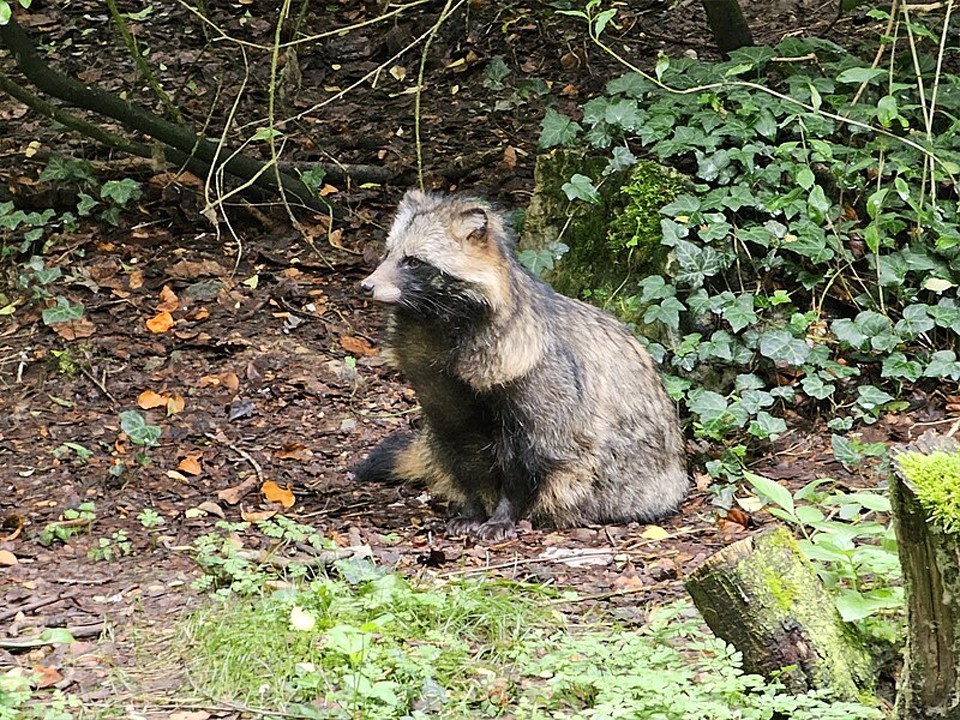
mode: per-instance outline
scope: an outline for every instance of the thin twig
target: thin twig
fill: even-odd
[[[264,480],[264,474],[259,464],[248,452],[237,446],[224,436],[222,432],[215,433],[204,433],[204,436],[208,438],[224,445],[235,452],[248,462],[253,468],[261,484]]]

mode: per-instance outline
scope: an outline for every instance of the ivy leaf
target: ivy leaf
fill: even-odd
[[[71,303],[66,297],[58,296],[56,305],[51,307],[45,308],[42,312],[42,319],[45,325],[52,325],[61,323],[77,321],[83,318],[85,308],[82,303]]]
[[[835,386],[829,383],[825,383],[821,377],[817,374],[811,374],[804,377],[801,381],[801,386],[805,394],[809,397],[817,399],[824,399],[833,394],[835,390]]]
[[[582,129],[580,125],[567,116],[560,113],[552,108],[548,108],[541,124],[541,133],[538,146],[542,149],[558,146],[571,145]]]
[[[646,92],[654,87],[650,82],[637,73],[633,72],[629,72],[619,77],[609,81],[606,86],[606,92],[612,95],[619,94],[638,99]]]
[[[628,131],[636,129],[640,123],[640,116],[636,102],[628,99],[625,99],[614,103],[609,104],[606,109],[604,119],[608,123]]]
[[[723,318],[729,323],[734,332],[738,332],[748,326],[756,323],[758,318],[754,310],[754,296],[751,294],[744,294],[737,297],[733,303],[728,305],[723,308],[722,313]]]
[[[485,70],[483,84],[484,87],[495,91],[502,90],[504,86],[503,80],[511,74],[511,70],[504,61],[503,56],[493,56]]]
[[[878,409],[888,402],[894,400],[893,396],[873,385],[862,385],[857,388],[858,396],[857,405],[868,411],[873,411]]]
[[[942,350],[933,353],[923,373],[923,377],[943,378],[948,377],[954,380],[960,379],[960,365],[957,361],[955,352],[952,350]]]
[[[760,338],[759,350],[762,355],[777,362],[797,367],[803,364],[810,354],[810,348],[806,342],[792,336],[787,330],[777,329],[764,332]]]
[[[728,404],[725,397],[713,391],[699,388],[689,394],[687,400],[687,406],[690,412],[699,417],[701,423],[706,424],[723,418],[728,412]]]
[[[934,327],[935,323],[928,313],[928,306],[924,304],[913,304],[905,307],[902,312],[902,319],[896,323],[895,328],[902,336],[912,338],[930,330]]]
[[[833,434],[831,438],[831,442],[834,458],[842,464],[848,469],[856,467],[863,459],[861,454],[851,441],[837,434]]]
[[[686,194],[681,194],[672,202],[662,207],[661,212],[666,215],[678,218],[682,217],[686,218],[700,211],[701,205],[700,199],[692,195]]]
[[[671,285],[667,284],[664,278],[659,275],[650,275],[643,279],[638,285],[642,290],[642,294],[640,300],[640,304],[647,304],[657,300],[676,296],[676,289]]]
[[[570,201],[577,199],[593,204],[599,204],[600,200],[600,195],[590,178],[581,174],[574,174],[571,178],[569,182],[563,184],[561,188]]]
[[[646,323],[661,322],[673,331],[679,329],[679,314],[686,309],[684,305],[674,297],[667,297],[659,304],[648,307],[642,320]]]
[[[923,366],[917,361],[910,360],[901,352],[895,352],[883,359],[881,375],[886,378],[905,379],[911,382],[918,380],[923,374]]]
[[[810,190],[813,186],[815,182],[815,177],[813,172],[807,165],[800,168],[795,177],[797,184],[805,190]]]
[[[776,417],[765,411],[761,411],[756,414],[756,419],[751,422],[748,428],[749,433],[761,439],[775,439],[787,430],[787,426],[785,422],[782,418]]]
[[[149,424],[140,412],[131,410],[120,413],[120,426],[134,444],[148,447],[152,447],[157,445],[162,432],[160,427]]]
[[[843,318],[831,321],[830,328],[838,341],[854,349],[861,349],[868,339],[853,320]]]
[[[811,219],[816,223],[822,222],[827,217],[831,207],[831,202],[826,196],[822,187],[818,184],[813,186],[808,197],[807,206]]]
[[[866,67],[855,67],[842,71],[837,77],[837,82],[846,83],[859,84],[870,81],[878,77],[886,75],[886,71],[882,68]]]

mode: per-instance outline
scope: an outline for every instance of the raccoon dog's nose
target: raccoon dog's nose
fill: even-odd
[[[360,286],[363,291],[369,294],[372,294],[375,288],[374,284],[369,277],[368,277],[360,282]]]

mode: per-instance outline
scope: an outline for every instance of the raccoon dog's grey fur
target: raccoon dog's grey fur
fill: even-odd
[[[401,433],[384,440],[354,471],[361,480],[422,480],[454,502],[460,513],[447,525],[450,534],[470,534],[490,542],[514,535],[516,519],[529,514],[534,523],[556,527],[652,520],[675,511],[688,489],[686,462],[675,407],[667,395],[650,356],[622,323],[596,308],[561,295],[527,272],[514,257],[512,238],[501,215],[484,201],[409,191],[403,198],[388,236],[385,260],[361,285],[373,298],[387,304],[387,356],[415,389],[425,417],[420,433]]]

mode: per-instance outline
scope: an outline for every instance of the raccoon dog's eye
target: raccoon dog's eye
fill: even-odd
[[[403,261],[405,265],[409,268],[414,269],[421,267],[425,264],[424,261],[416,257],[410,256],[405,256]]]

